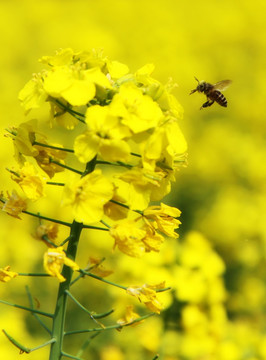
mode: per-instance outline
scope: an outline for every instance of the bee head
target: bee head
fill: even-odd
[[[195,76],[195,78],[198,83],[198,87],[197,85],[196,89],[192,90],[190,93],[191,94],[197,91],[199,92],[203,92],[205,89],[205,83],[206,85],[205,81],[199,81]]]

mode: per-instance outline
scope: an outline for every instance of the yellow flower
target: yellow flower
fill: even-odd
[[[158,81],[154,79],[150,76],[154,70],[155,68],[154,64],[147,64],[137,70],[135,74],[134,74],[137,81],[139,83],[143,84],[143,89],[144,93],[152,97],[153,100],[157,101],[160,96],[161,96],[164,89],[163,85]]]
[[[16,191],[14,189],[11,196],[8,192],[7,195],[7,199],[2,207],[2,210],[6,212],[7,214],[16,218],[20,219],[19,215],[22,211],[26,210],[26,201],[18,195]]]
[[[143,284],[145,285],[139,287],[137,286],[128,287],[127,289],[127,293],[133,296],[138,298],[138,300],[142,303],[150,310],[154,312],[159,314],[163,307],[159,300],[157,299],[156,295],[157,295],[155,290],[153,289],[159,289],[164,287],[164,283],[152,286],[147,284]]]
[[[52,68],[54,69],[48,72],[46,77],[44,79],[44,89],[46,93],[55,98],[59,98],[61,97],[74,106],[79,106],[87,104],[94,96],[96,91],[95,86],[91,81],[86,81],[82,73],[79,72],[75,73],[72,69],[66,66]]]
[[[38,155],[34,156],[38,164],[43,171],[46,172],[49,177],[52,178],[55,174],[56,173],[64,171],[64,168],[61,166],[50,161],[53,160],[63,165],[65,164],[64,160],[67,155],[68,154],[64,151],[57,149],[55,149],[38,145],[35,145],[35,147],[38,151]],[[62,145],[58,144],[50,144],[50,145],[58,147],[62,147]],[[47,144],[47,143],[43,138],[42,142],[43,144]]]
[[[169,92],[166,84],[166,87],[157,101],[163,111],[168,112],[168,113],[176,118],[182,119],[183,117],[184,110],[183,108],[174,95]]]
[[[110,88],[111,86],[109,81],[105,74],[104,75],[98,67],[85,70],[78,62],[74,67],[65,66],[55,67],[50,71],[47,74],[44,78],[44,90],[51,96],[55,98],[63,98],[70,104],[74,106],[79,106],[86,105],[89,101],[93,99],[96,93],[96,85],[106,88]]]
[[[144,95],[142,91],[136,86],[131,83],[120,85],[119,93],[115,95],[111,104],[112,114],[121,118],[121,122],[125,125],[129,127],[132,132],[136,134],[157,126],[160,120],[164,116],[158,104],[152,100],[151,96]]]
[[[115,221],[123,219],[127,217],[128,215],[129,209],[126,207],[120,205],[119,203],[124,204],[125,202],[125,198],[121,196],[120,196],[116,193],[117,189],[115,186],[115,193],[112,199],[113,200],[118,202],[118,204],[111,202],[111,201],[104,205],[104,212],[106,216]]]
[[[131,209],[136,209],[141,210],[145,209],[148,205],[150,201],[151,194],[153,193],[155,188],[160,188],[161,182],[165,175],[163,172],[157,172],[139,168],[134,168],[130,170],[125,172],[119,176],[120,179],[128,183],[129,183],[128,192],[128,204]]]
[[[22,105],[25,109],[26,113],[30,111],[31,109],[38,108],[42,105],[43,105],[46,100],[48,96],[46,92],[44,91],[43,86],[42,78],[42,74],[37,74],[29,81],[26,84],[23,88],[19,93],[19,101],[20,99]]]
[[[141,257],[146,252],[154,251],[158,252],[160,249],[160,247],[164,240],[163,236],[157,233],[154,228],[149,225],[150,224],[143,223],[142,217],[139,217],[134,220],[128,219],[118,220],[113,226],[110,230],[110,234],[115,240],[114,248],[116,245],[119,249],[119,250],[128,255],[134,257]]]
[[[110,75],[112,79],[116,79],[120,78],[125,75],[128,74],[129,70],[127,66],[127,65],[121,63],[117,61],[107,61],[107,66],[108,72]]]
[[[146,232],[138,227],[135,221],[127,219],[122,219],[124,220],[117,221],[114,225],[109,231],[111,236],[115,239],[114,247],[118,247],[120,251],[130,256],[135,257],[141,257],[145,252],[145,246],[142,240],[146,237]]]
[[[118,320],[117,323],[121,325],[121,326],[129,324],[133,322],[140,317],[138,314],[133,311],[133,307],[132,305],[128,305],[126,308],[125,314],[124,317]],[[135,326],[141,323],[143,321],[139,321],[132,324],[132,326]]]
[[[51,56],[44,56],[40,59],[39,60],[40,63],[46,64],[50,66],[60,66],[69,65],[72,63],[74,54],[73,50],[71,48],[67,48],[65,49],[61,49],[58,51],[57,51],[55,55]]]
[[[52,127],[54,126],[54,122],[59,125],[69,130],[71,130],[75,128],[75,127],[79,122],[73,115],[66,111],[63,111],[61,107],[58,104],[54,103],[50,103],[50,109],[51,107],[50,116],[50,126]],[[63,105],[67,105],[67,103]],[[63,99],[62,102],[63,104]]]
[[[160,206],[151,206],[144,210],[143,214],[145,219],[154,220],[154,222],[149,222],[150,225],[170,237],[177,238],[179,236],[175,231],[181,223],[181,222],[175,218],[179,217],[181,213],[177,208],[166,205],[161,202]]]
[[[146,231],[146,234],[144,238],[143,237],[143,242],[145,245],[145,251],[148,252],[152,251],[159,252],[160,250],[161,245],[164,241],[164,239],[162,235],[158,234],[154,228],[149,225],[146,224],[142,229]]]
[[[12,179],[19,184],[22,189],[28,198],[32,200],[36,200],[44,196],[44,186],[46,182],[45,178],[37,173],[33,165],[27,162],[26,162],[22,168],[15,173],[19,175],[18,176],[14,175],[12,175]]]
[[[42,224],[38,226],[33,236],[35,238],[38,240],[40,240],[44,241],[47,245],[49,247],[48,241],[47,243],[45,240],[45,238],[47,238],[52,241],[53,241],[57,238],[58,232],[58,224],[53,223],[49,223],[47,224]]]
[[[110,113],[110,107],[108,106],[103,107],[95,104],[95,106],[88,108],[86,114],[86,120],[89,130],[77,137],[74,144],[74,150],[76,155],[81,162],[86,163],[92,159],[98,152],[105,161],[127,161],[130,154],[130,146],[122,139],[130,135],[126,127],[120,124],[118,117],[112,116]]]
[[[151,201],[159,201],[167,195],[171,190],[171,182],[176,180],[175,179],[175,178],[171,172],[168,174],[169,173],[163,171],[159,168],[156,169],[158,170],[153,173],[157,174],[155,175],[161,179],[157,186],[153,186],[152,188],[151,197]],[[144,170],[144,172],[147,171],[148,170]]]
[[[60,282],[66,281],[65,280],[65,279],[61,274],[61,270],[63,265],[66,265],[70,267],[74,270],[78,270],[80,269],[78,265],[72,260],[66,257],[66,255],[63,249],[63,247],[59,247],[55,248],[49,248],[45,254],[44,255],[44,267],[47,273],[54,277],[57,277]]]
[[[35,141],[36,141],[45,145],[48,145],[46,139],[45,141],[45,136],[37,132],[37,123],[34,119],[29,121],[21,124],[18,128],[13,131],[12,136],[14,139],[14,144],[16,153],[15,156],[17,161],[22,165],[25,163],[25,157],[20,154],[34,157],[38,164],[49,176],[51,178],[58,172],[64,171],[64,169],[60,166],[51,162],[50,163],[50,159],[54,160],[63,164],[65,164],[63,160],[66,156],[66,152],[60,150],[42,146],[38,145],[34,145]],[[59,144],[50,144],[49,145],[59,147],[63,147]]]
[[[142,154],[143,162],[143,166],[148,169],[153,170],[158,166],[164,169],[174,170],[176,165],[175,161],[179,160],[180,156],[184,154],[187,150],[187,144],[185,139],[178,125],[177,121],[173,118],[167,120],[154,130],[153,134],[149,137],[143,147]]]
[[[31,120],[20,124],[18,128],[15,131],[16,135],[14,135],[14,145],[16,150],[20,153],[27,156],[33,156],[33,157],[38,155],[38,150],[32,145],[35,141],[36,137],[37,122],[35,120]]]
[[[11,279],[16,277],[17,275],[18,277],[18,273],[11,271],[10,270],[10,266],[6,266],[3,270],[3,268],[0,268],[0,281],[3,282],[7,282],[11,280]]]
[[[91,173],[81,178],[70,183],[65,185],[65,186],[62,204],[67,205],[72,207],[72,211],[74,218],[77,222],[84,222],[88,224],[100,221],[102,219],[104,212],[104,205],[113,197],[114,189],[113,185],[107,178],[103,176],[101,170],[97,169]]]

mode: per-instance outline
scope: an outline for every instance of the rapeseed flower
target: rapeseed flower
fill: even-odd
[[[29,200],[36,200],[44,196],[45,196],[44,191],[44,187],[46,183],[46,181],[45,177],[38,174],[33,165],[27,162],[26,162],[21,169],[17,170],[15,174],[13,172],[12,177],[12,179],[19,184],[19,185]]]
[[[2,209],[2,210],[6,212],[7,214],[16,218],[21,219],[19,215],[27,208],[27,204],[26,200],[19,195],[15,190],[13,190],[11,196],[7,191],[7,198],[4,202],[3,200],[3,206],[1,203]]]
[[[144,218],[148,220],[154,220],[148,222],[154,229],[158,229],[161,232],[170,237],[178,238],[178,234],[175,231],[181,223],[178,219],[175,219],[181,215],[181,211],[176,208],[161,203],[160,206],[151,206],[143,211]]]
[[[61,275],[62,265],[66,265],[70,267],[74,270],[76,271],[80,269],[78,265],[72,260],[67,257],[65,251],[64,253],[63,247],[58,247],[56,248],[48,248],[48,249],[44,255],[44,267],[47,273],[54,277],[57,277],[60,282],[62,282],[66,280],[62,274]]]
[[[111,236],[115,239],[114,248],[117,246],[119,250],[128,255],[134,257],[140,257],[144,255],[145,251],[145,244],[142,242],[146,235],[146,231],[138,227],[138,226],[134,220],[126,219],[122,219],[124,220],[117,221],[114,225],[109,231]]]
[[[162,198],[167,188],[168,181],[165,188],[164,186],[165,174],[161,171],[152,171],[141,168],[136,167],[132,169],[127,171],[118,176],[122,180],[128,183],[128,193],[127,198],[128,204],[131,209],[135,209],[142,210],[148,207],[148,205],[156,189]]]
[[[6,266],[5,268],[0,268],[0,281],[3,282],[7,282],[11,280],[11,279],[16,277],[17,275],[18,277],[18,273],[11,271],[10,270],[10,266]]]
[[[154,312],[159,314],[163,307],[159,300],[157,298],[157,294],[155,290],[158,289],[163,288],[163,284],[151,285],[145,284],[142,286],[132,286],[127,288],[127,293],[133,296],[138,298],[138,300],[142,303],[150,310]]]
[[[114,189],[113,185],[102,173],[99,168],[91,173],[77,180],[69,182],[65,185],[63,194],[62,205],[66,205],[71,206],[72,213],[74,218],[77,222],[82,222],[89,224],[97,222],[102,219],[104,212],[104,205],[113,197]]]
[[[118,320],[117,323],[121,325],[124,325],[129,324],[133,322],[133,324],[130,326],[135,326],[141,323],[143,321],[135,322],[134,321],[140,317],[135,311],[134,313],[133,307],[132,305],[128,305],[126,308],[124,317]]]
[[[52,223],[46,223],[44,224],[40,224],[36,229],[34,233],[32,234],[35,239],[44,241],[47,245],[48,246],[49,246],[49,242],[48,244],[47,240],[54,242],[52,241],[55,241],[58,235],[58,224]]]
[[[148,95],[144,95],[142,91],[137,86],[132,83],[126,83],[121,85],[118,93],[114,97],[112,101],[112,113],[117,116],[121,118],[121,122],[125,125],[135,134],[145,131],[151,128],[155,128],[163,117],[163,114],[158,104]]]
[[[127,128],[120,123],[118,117],[112,115],[109,106],[104,107],[96,105],[87,109],[86,116],[86,122],[88,126],[88,131],[78,136],[75,140],[74,147],[75,153],[81,163],[85,163],[93,159],[97,153],[106,161],[125,161],[129,160],[130,152],[130,147],[124,138],[131,135]]]

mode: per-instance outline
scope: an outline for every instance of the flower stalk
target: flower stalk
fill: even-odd
[[[56,306],[53,320],[52,337],[56,340],[51,346],[50,356],[49,359],[52,360],[60,360],[62,356],[63,341],[64,335],[64,330],[66,310],[68,296],[66,291],[69,290],[72,277],[73,271],[69,266],[64,265],[62,272],[63,277],[66,279],[64,282],[60,283],[58,291]],[[71,236],[71,240],[68,244],[66,252],[67,257],[74,261],[76,257],[80,236],[82,229],[82,224],[74,221],[71,227],[70,236]]]

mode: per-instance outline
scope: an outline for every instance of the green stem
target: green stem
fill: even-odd
[[[97,267],[98,266],[104,261],[105,261],[105,258],[102,258],[100,262],[91,266],[88,266],[82,270],[86,271],[90,271]],[[70,285],[72,286],[75,283],[82,278],[84,278],[85,274],[80,273],[80,275],[79,275],[72,281]]]
[[[120,288],[127,291],[128,287],[121,285],[115,283],[105,279],[90,272],[85,270],[80,269],[79,271],[83,276],[86,275],[101,281],[113,286]],[[156,289],[155,290],[156,294],[157,293],[166,291],[171,290],[171,287],[166,287],[168,288]]]
[[[38,346],[35,346],[37,347],[31,349],[31,351],[34,351],[46,346],[55,342],[55,339],[53,338],[44,343]]]
[[[140,159],[141,155],[133,152],[130,153],[132,156],[139,157]]]
[[[61,359],[62,355],[63,340],[64,334],[64,329],[66,309],[67,301],[68,296],[66,291],[69,290],[73,271],[70,267],[65,265],[63,268],[62,273],[66,280],[59,285],[58,295],[56,305],[54,316],[53,326],[52,333],[52,337],[57,340],[51,346],[50,356],[49,360],[57,360]],[[70,238],[71,236],[71,241],[69,241],[68,246],[66,253],[67,257],[74,261],[76,256],[79,240],[82,229],[82,223],[74,221],[71,227]]]
[[[85,120],[83,119],[85,116],[85,115],[72,109],[66,105],[61,102],[61,101],[57,99],[51,98],[51,102],[52,101],[58,105],[62,109],[70,114],[78,120],[83,123],[85,123]]]
[[[52,159],[51,157],[49,160],[51,164],[52,163],[53,163],[61,167],[76,173],[80,175],[84,174],[83,173],[83,172],[68,166],[61,163]]]
[[[20,305],[12,303],[2,300],[0,300],[0,303],[15,307],[21,309],[34,313],[48,317],[53,318],[53,314],[48,313],[35,309],[30,308]]]
[[[136,319],[124,324],[117,324],[105,327],[106,328],[92,328],[88,329],[76,330],[70,331],[65,333],[66,337],[68,335],[80,334],[83,333],[98,332],[110,330],[115,329],[121,329],[124,327],[130,326],[152,316],[157,315],[154,313],[150,313]]]
[[[127,287],[114,283],[101,277],[87,271],[85,271],[81,269],[79,271],[84,275],[86,275],[101,281],[113,286],[120,288],[124,290],[127,290]]]
[[[20,354],[26,353],[28,354],[33,351],[37,350],[50,344],[54,342],[55,342],[55,338],[54,340],[53,338],[46,342],[36,347],[29,349],[31,348],[25,347],[25,346],[21,344],[16,340],[12,337],[3,329],[3,332],[11,343],[15,346],[20,350]]]
[[[62,352],[62,356],[67,357],[71,359],[79,360],[83,360],[81,358],[64,352]]]
[[[83,225],[83,228],[86,229],[92,229],[96,230],[109,231],[109,228],[105,228],[89,225]]]
[[[51,275],[47,273],[23,273],[19,272],[18,275],[20,276],[24,276],[39,277],[50,277]]]
[[[62,225],[66,226],[71,227],[71,223],[63,222],[65,221],[58,220],[44,216],[43,216],[38,213],[34,213],[24,210],[22,210],[22,213],[36,217],[39,217],[37,218],[45,220],[60,224],[61,225]],[[6,202],[4,201],[3,201],[0,199],[2,202]]]
[[[96,318],[93,313],[94,312],[91,312],[84,307],[68,290],[66,290],[67,295],[79,306],[82,310],[88,314],[91,319],[92,320],[98,324],[96,325],[99,325],[103,327],[96,319]]]
[[[98,165],[107,165],[118,166],[125,167],[129,169],[130,169],[134,166],[133,165],[127,164],[123,162],[119,161],[115,162],[112,162],[99,160],[95,163]]]
[[[109,201],[115,204],[125,208],[129,210],[130,210],[130,207],[129,206],[125,204],[112,199]],[[132,210],[135,212],[141,215],[143,215],[143,211],[139,210]]]
[[[53,247],[55,248],[58,246],[55,244],[49,239],[47,235],[43,235],[41,238],[47,243]]]
[[[65,186],[65,183],[57,182],[47,181],[46,184],[49,185],[61,186]]]
[[[48,148],[58,150],[67,152],[74,153],[74,150],[73,149],[61,148],[63,147],[55,146],[51,145],[38,142],[39,141],[35,141],[31,144],[33,145],[37,145],[39,146]]]

